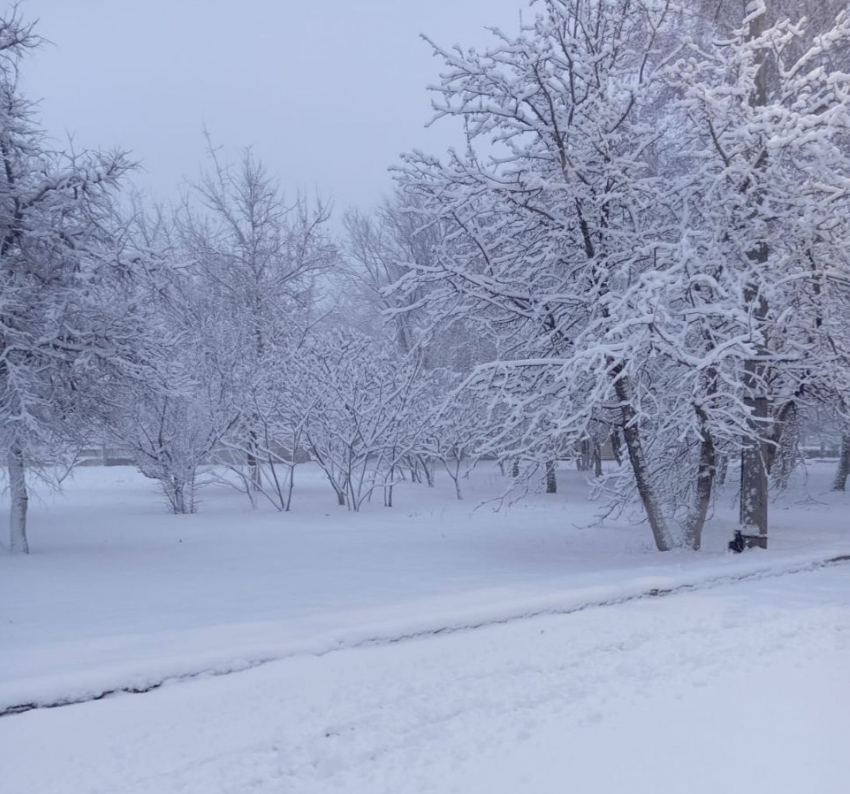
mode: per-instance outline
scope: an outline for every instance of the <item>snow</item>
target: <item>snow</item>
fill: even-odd
[[[850,650],[850,589],[846,570],[834,569],[787,577],[780,582],[758,582],[563,616],[550,616],[443,638],[337,652],[320,658],[298,657],[239,674],[172,686],[146,695],[120,697],[74,707],[34,712],[0,721],[0,735],[7,758],[3,774],[10,791],[163,794],[170,792],[352,792],[359,794],[442,792],[655,792],[844,792],[850,763],[845,747],[850,724],[846,669]]]
[[[45,494],[33,505],[30,558],[0,557],[1,672],[0,707],[86,698],[116,688],[166,683],[156,691],[0,718],[0,746],[4,746],[4,790],[19,792],[365,792],[675,792],[844,792],[850,766],[845,747],[850,730],[850,578],[846,565],[818,568],[825,559],[850,553],[846,495],[827,492],[833,465],[816,463],[774,507],[770,551],[724,552],[735,522],[730,499],[722,499],[701,553],[652,552],[648,528],[621,520],[590,526],[598,506],[587,503],[582,475],[561,470],[559,495],[537,494],[497,513],[480,501],[497,496],[504,481],[485,466],[465,486],[466,502],[455,501],[447,477],[433,490],[411,484],[398,490],[395,509],[368,504],[360,515],[340,510],[317,472],[304,469],[292,514],[250,510],[235,491],[209,489],[197,516],[167,516],[150,483],[127,468],[79,468],[62,497]],[[630,598],[685,585],[697,586],[666,598]]]

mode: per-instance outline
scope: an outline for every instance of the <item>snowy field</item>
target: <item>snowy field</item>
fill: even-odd
[[[465,792],[845,792],[850,766],[850,564],[817,569],[819,561],[850,552],[849,496],[828,492],[833,465],[814,463],[774,505],[771,549],[730,556],[724,550],[735,522],[731,495],[721,499],[700,553],[654,553],[647,528],[622,519],[593,523],[600,505],[588,503],[583,476],[562,470],[558,495],[537,494],[498,512],[480,502],[500,495],[504,480],[493,470],[476,471],[458,503],[446,478],[433,490],[411,484],[400,489],[393,510],[374,502],[357,515],[339,508],[316,471],[303,470],[292,514],[250,510],[244,497],[221,487],[205,491],[198,515],[169,516],[152,484],[128,468],[78,469],[62,497],[46,493],[32,505],[31,557],[0,557],[0,708],[82,699],[114,689],[166,683],[156,691],[0,718],[4,793],[218,792]],[[700,588],[659,598],[630,598],[687,584]]]

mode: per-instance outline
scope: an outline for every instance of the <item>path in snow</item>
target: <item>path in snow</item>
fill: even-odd
[[[285,660],[237,675],[195,681],[145,694],[14,716],[0,721],[0,744],[4,749],[4,787],[29,794],[253,794],[316,793],[377,794],[566,792],[679,794],[844,793],[850,774],[850,579],[846,566],[556,616],[541,617],[450,636]]]
[[[641,599],[663,597],[758,579],[766,579],[803,573],[850,562],[850,555],[837,555],[821,559],[781,562],[760,560],[747,570],[718,575],[716,569],[689,571],[692,581],[684,583],[676,579],[667,579],[663,585],[644,589],[640,580],[625,587],[597,588],[600,594],[595,600],[584,600],[582,591],[563,594],[563,604],[529,606],[523,611],[523,603],[517,604],[511,614],[492,614],[476,618],[455,617],[455,622],[440,623],[432,619],[434,628],[399,629],[402,633],[392,634],[391,627],[382,629],[365,626],[358,633],[347,637],[318,637],[312,645],[279,650],[275,655],[224,663],[212,668],[160,676],[153,675],[146,681],[105,689],[85,689],[53,699],[48,697],[33,701],[5,704],[0,700],[0,718],[22,714],[33,710],[65,707],[99,700],[117,695],[146,694],[169,684],[182,683],[196,679],[241,673],[264,665],[298,656],[321,656],[342,650],[389,645],[402,642],[482,629],[543,616],[566,615],[590,609],[614,606]]]

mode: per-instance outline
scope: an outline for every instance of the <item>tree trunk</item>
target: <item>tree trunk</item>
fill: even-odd
[[[850,473],[850,432],[842,433],[841,448],[838,467],[833,485],[833,490],[840,491],[844,491],[846,487],[846,482]]]
[[[173,483],[172,494],[172,505],[174,513],[179,514],[183,514],[187,513],[184,496],[184,487],[182,481],[177,480]]]
[[[673,537],[662,511],[660,502],[650,479],[650,474],[643,447],[636,413],[631,403],[628,382],[622,372],[622,366],[618,365],[612,369],[615,389],[623,421],[623,434],[638,492],[650,525],[656,546],[659,551],[667,551],[674,547]]]
[[[790,400],[781,410],[775,424],[772,442],[769,446],[768,474],[778,488],[783,489],[787,487],[791,475],[796,467],[798,460],[799,426],[796,403]]]
[[[745,402],[750,412],[748,431],[743,439],[741,466],[740,521],[743,533],[751,534],[757,529],[760,538],[758,546],[767,549],[768,516],[768,446],[764,438],[767,428],[769,409],[765,380],[766,372],[764,343],[760,342],[758,352],[763,359],[749,359],[744,362],[743,383],[747,395]],[[745,286],[744,295],[747,306],[751,309],[756,330],[761,330],[768,313],[767,301],[759,288],[758,280],[754,279]],[[762,49],[756,56],[757,71],[750,103],[755,109],[767,106],[767,77],[765,65],[765,53]],[[766,8],[758,13],[758,0],[745,0],[745,12],[750,18],[747,38],[754,41],[764,33],[766,22]],[[756,270],[767,263],[769,251],[766,242],[756,240],[747,256]],[[767,155],[765,150],[755,164],[756,171],[764,171]]]
[[[177,514],[190,514],[195,512],[194,492],[195,490],[195,480],[194,473],[185,478],[187,479],[182,479],[178,476],[172,476],[167,479],[161,481],[161,485],[169,503],[172,513]]]
[[[248,487],[252,492],[257,493],[262,489],[262,476],[258,453],[258,443],[256,430],[251,429],[248,434],[248,446],[246,460],[249,474],[248,481],[249,479]]]
[[[602,450],[600,442],[594,440],[592,450],[592,454],[594,473],[595,477],[600,478],[603,476],[602,459]]]
[[[427,488],[434,488],[434,478],[433,469],[430,463],[425,459],[420,457],[420,461],[426,478]]]
[[[716,469],[716,453],[713,439],[707,428],[707,417],[702,409],[697,409],[702,435],[702,440],[700,446],[700,457],[698,466],[695,497],[692,509],[686,520],[684,540],[686,544],[696,551],[700,548],[702,533],[711,499],[713,485]]]
[[[717,456],[718,460],[716,477],[718,485],[722,486],[725,485],[728,469],[729,457],[725,453]]]
[[[285,507],[285,512],[289,512],[291,508],[291,504],[294,487],[294,473],[296,465],[293,458],[293,463],[290,465],[288,477],[286,498]]]
[[[610,434],[610,440],[613,457],[618,466],[622,464],[622,444],[619,430],[615,427]]]
[[[556,467],[554,461],[546,461],[545,465],[546,477],[546,493],[553,494],[557,492]]]
[[[747,401],[752,410],[751,431],[743,440],[741,463],[740,506],[740,524],[744,533],[753,534],[756,529],[760,537],[758,546],[767,549],[768,516],[768,498],[767,443],[757,434],[764,431],[768,413],[766,397],[758,397]]]
[[[13,554],[29,554],[29,549],[26,532],[28,497],[25,473],[25,466],[23,450],[17,442],[13,442],[8,452],[7,459],[10,494],[10,549]]]
[[[592,467],[592,460],[591,443],[589,439],[585,439],[580,442],[580,451],[577,463],[577,467],[578,471],[589,471]]]
[[[395,466],[391,466],[389,473],[389,486],[384,488],[384,506],[388,508],[393,508],[393,484],[395,473]]]

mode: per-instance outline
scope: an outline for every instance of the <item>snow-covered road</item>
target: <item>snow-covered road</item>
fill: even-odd
[[[7,717],[0,721],[4,791],[13,794],[164,794],[327,793],[373,794],[565,792],[787,794],[846,792],[850,775],[850,572],[842,566],[559,616],[541,617],[460,634],[288,659],[238,674],[172,685],[151,693]]]

